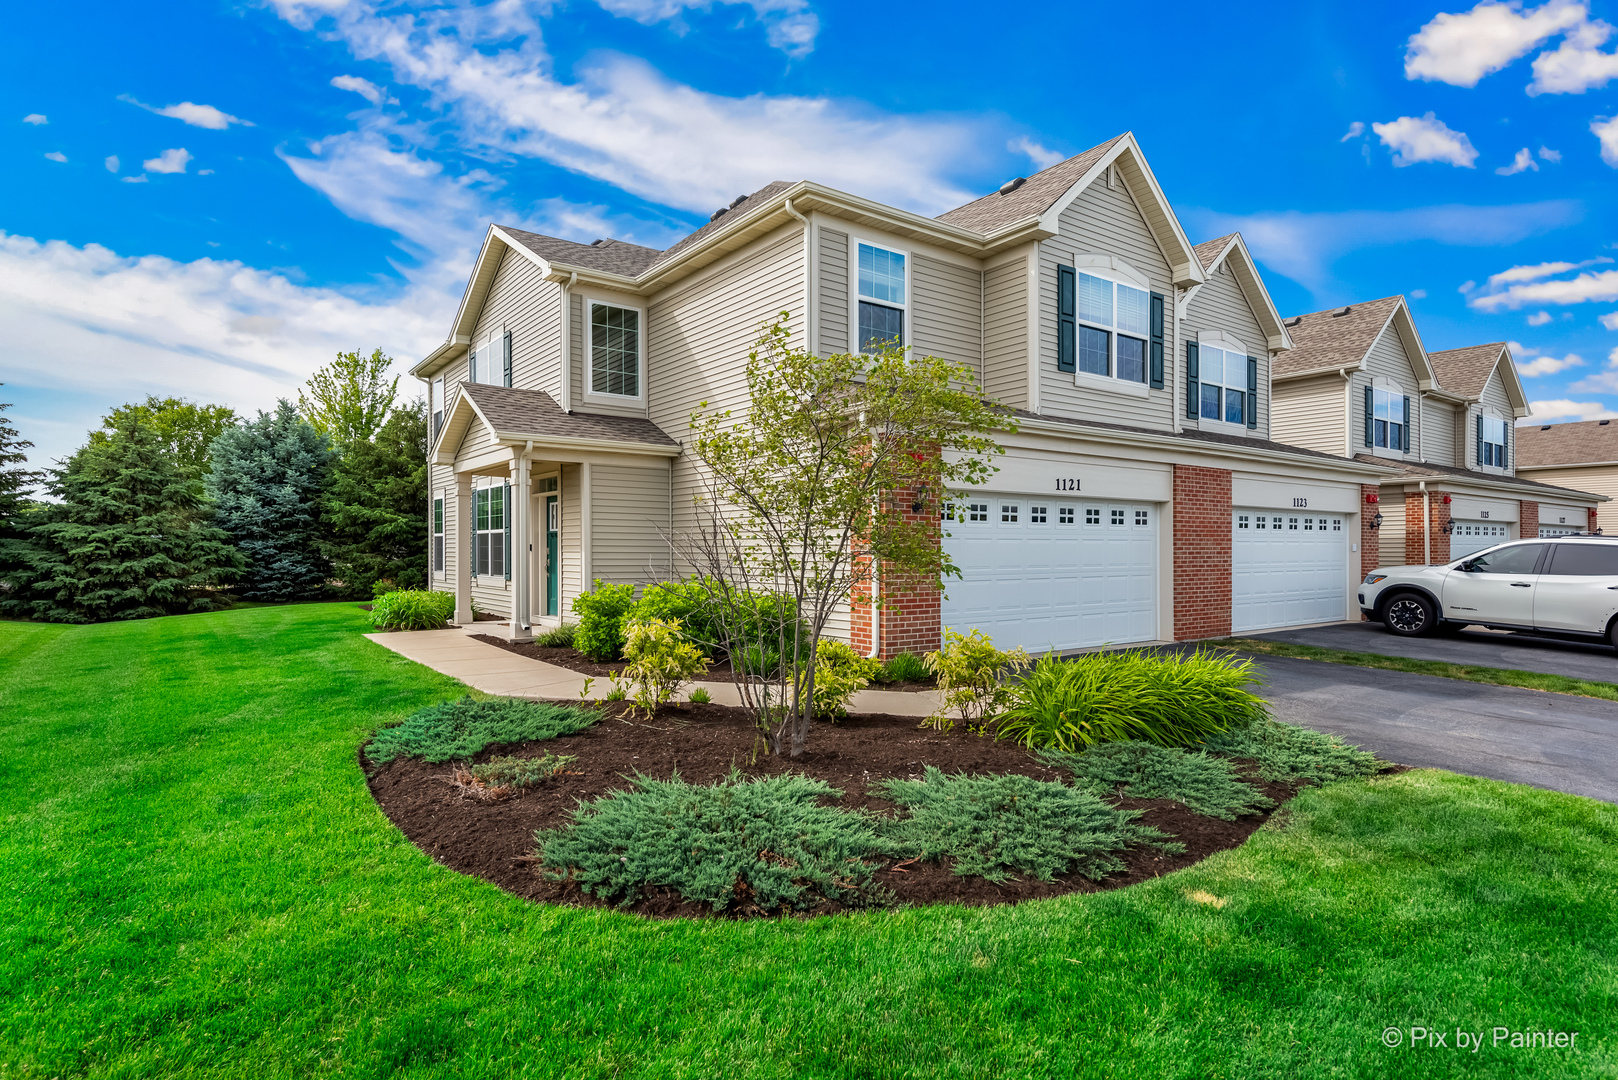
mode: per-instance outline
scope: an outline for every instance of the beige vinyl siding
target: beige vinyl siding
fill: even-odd
[[[1174,392],[1183,351],[1176,340],[1172,306],[1174,293],[1170,267],[1122,180],[1116,188],[1108,188],[1105,178],[1097,178],[1061,213],[1058,236],[1040,243],[1038,330],[1039,411],[1043,414],[1172,431],[1175,407],[1184,408]],[[1057,372],[1056,265],[1071,262],[1075,254],[1097,254],[1121,258],[1149,280],[1150,290],[1165,296],[1165,389],[1151,391],[1147,399],[1076,384],[1074,375]]]
[[[1248,356],[1258,359],[1257,402],[1258,427],[1248,433],[1259,438],[1271,438],[1270,423],[1271,404],[1270,377],[1271,364],[1266,337],[1248,300],[1232,273],[1221,264],[1220,271],[1215,273],[1200,287],[1188,306],[1186,316],[1182,323],[1182,336],[1191,341],[1194,334],[1206,334],[1218,331],[1234,337],[1244,343]],[[1201,422],[1187,417],[1183,422],[1186,428],[1199,428]],[[1209,430],[1230,432],[1230,425],[1209,424]]]
[[[560,312],[561,286],[544,280],[538,267],[526,258],[508,250],[499,263],[473,334],[474,342],[481,343],[486,335],[503,327],[512,335],[513,387],[546,391],[555,397],[560,390]]]
[[[1378,563],[1382,566],[1396,566],[1405,564],[1405,546],[1406,527],[1404,498],[1402,492],[1393,491],[1384,494],[1378,508],[1384,519],[1380,530]]]
[[[1344,380],[1334,373],[1320,377],[1274,384],[1271,421],[1271,438],[1278,442],[1341,456],[1345,451]]]
[[[982,277],[977,270],[914,253],[911,258],[909,316],[911,323],[909,343],[922,355],[931,355],[970,367],[975,377],[982,378],[982,340],[980,314]]]
[[[499,445],[493,434],[482,420],[474,416],[471,421],[455,454],[458,461],[480,454]]]
[[[850,289],[849,270],[849,238],[846,233],[822,228],[817,235],[819,244],[817,299],[819,309],[818,350],[823,355],[850,352],[853,347],[850,336],[849,303]]]
[[[576,464],[563,464],[560,471],[560,520],[559,615],[563,620],[576,621],[572,606],[573,600],[580,594],[582,577],[580,493],[581,467]]]
[[[641,584],[669,577],[669,548],[663,532],[669,524],[670,469],[599,465],[592,466],[592,575],[608,582]]]
[[[459,545],[456,524],[456,486],[452,466],[431,464],[429,468],[428,547],[429,587],[435,590],[454,592],[454,571],[463,548]],[[435,574],[431,568],[433,499],[444,498],[445,532],[445,562],[443,575]]]
[[[584,319],[584,299],[578,292],[570,292],[568,299],[569,314],[568,331],[570,366],[570,394],[574,409],[578,410],[583,400],[584,389],[583,374],[589,361],[584,344],[586,339],[583,329]]]
[[[1411,450],[1404,460],[1418,460],[1417,449],[1421,444],[1421,415],[1416,406],[1418,399],[1418,379],[1414,365],[1410,359],[1396,330],[1391,323],[1385,327],[1367,355],[1363,372],[1355,374],[1354,395],[1349,405],[1353,410],[1354,425],[1352,439],[1356,453],[1372,453],[1364,444],[1364,388],[1375,377],[1389,379],[1396,383],[1411,400],[1411,414],[1414,421],[1409,441]]]
[[[1457,408],[1450,403],[1427,398],[1422,409],[1424,427],[1421,444],[1423,460],[1431,463],[1454,467],[1463,464],[1458,458]]]
[[[1028,275],[1026,258],[1019,258],[990,268],[984,272],[984,344],[983,381],[987,397],[1012,407],[1027,408],[1027,293]]]
[[[1512,404],[1504,388],[1498,369],[1489,378],[1480,396],[1481,404],[1487,413],[1504,419],[1507,426],[1507,467],[1502,471],[1508,475],[1513,474],[1516,460],[1516,444]],[[1475,468],[1476,460],[1475,454],[1472,461]],[[1472,431],[1475,439],[1475,423]]]
[[[1608,496],[1612,501],[1596,504],[1598,526],[1605,535],[1618,535],[1618,466],[1599,465],[1597,466],[1522,469],[1519,474],[1522,478],[1588,493]]]

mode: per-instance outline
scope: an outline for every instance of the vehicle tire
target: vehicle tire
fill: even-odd
[[[1395,595],[1386,602],[1382,614],[1385,628],[1390,632],[1400,636],[1420,636],[1432,633],[1438,622],[1432,603],[1420,594],[1406,592]]]
[[[1618,650],[1618,618],[1615,618],[1609,625],[1607,635],[1608,643],[1616,650]]]

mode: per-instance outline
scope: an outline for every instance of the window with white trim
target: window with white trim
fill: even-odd
[[[1198,348],[1199,370],[1200,418],[1245,426],[1247,417],[1248,364],[1246,354],[1202,343]]]
[[[444,508],[445,499],[441,496],[434,499],[433,510],[432,565],[435,573],[442,574],[445,569]]]
[[[641,375],[642,337],[641,314],[640,310],[591,301],[590,306],[590,381],[589,390],[590,394],[636,398],[641,397]]]
[[[445,407],[445,377],[441,375],[431,379],[429,392],[432,424],[432,428],[429,437],[430,442],[436,441],[437,436],[442,427]]]
[[[474,573],[478,576],[504,577],[508,571],[505,547],[507,507],[505,498],[506,486],[500,485],[474,489]]]
[[[876,352],[891,345],[902,347],[905,343],[905,314],[907,307],[907,261],[904,253],[860,242],[857,247],[858,338],[860,354]]]
[[[1117,378],[1125,382],[1145,383],[1147,378],[1148,343],[1150,336],[1150,293],[1133,285],[1080,269],[1077,274],[1078,371],[1085,374]]]
[[[1506,463],[1506,423],[1503,419],[1487,416],[1483,416],[1482,421],[1483,440],[1481,452],[1483,465],[1504,468]]]
[[[488,335],[483,341],[475,343],[469,350],[468,381],[480,384],[504,385],[506,362],[504,354],[505,336],[502,330],[496,330]]]
[[[1408,419],[1405,415],[1403,390],[1396,386],[1374,386],[1373,391],[1373,443],[1375,447],[1403,450],[1406,444],[1405,432]]]

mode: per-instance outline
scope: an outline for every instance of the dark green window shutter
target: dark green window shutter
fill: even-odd
[[[508,480],[503,486],[502,497],[503,508],[502,517],[504,529],[503,551],[504,579],[509,582],[512,577],[512,549],[511,508],[511,486]],[[509,384],[509,367],[508,369],[508,386]]]
[[[1186,418],[1191,419],[1198,419],[1199,392],[1199,345],[1193,341],[1187,341],[1186,346],[1187,367],[1186,408]]]
[[[1411,399],[1406,395],[1403,399],[1403,414],[1404,418],[1402,444],[1401,448],[1403,452],[1409,453],[1411,448]]]
[[[1480,413],[1476,418],[1476,460],[1478,465],[1482,466],[1484,462],[1484,454],[1483,417]]]
[[[469,517],[471,528],[471,534],[468,540],[468,555],[471,571],[471,576],[474,581],[478,578],[478,570],[477,557],[479,516],[484,489],[474,489],[471,494],[473,505]]]
[[[1373,447],[1374,443],[1373,433],[1374,421],[1374,397],[1373,388],[1369,385],[1364,388],[1364,445],[1368,448]]]
[[[476,382],[476,350],[469,348],[467,356],[468,358],[468,367],[467,382]]]
[[[508,330],[503,337],[503,364],[504,386],[509,387],[513,386],[512,375],[512,335]]]
[[[1165,323],[1165,296],[1154,292],[1150,294],[1150,324],[1149,383],[1151,388],[1160,389],[1164,387]]]
[[[1504,456],[1501,464],[1502,468],[1509,469],[1511,460],[1511,448],[1513,425],[1509,420],[1505,425],[1503,431],[1503,448]]]
[[[1057,366],[1058,372],[1076,372],[1076,272],[1073,267],[1058,265],[1057,270],[1057,303],[1058,345]]]
[[[1258,425],[1257,410],[1258,384],[1258,359],[1254,357],[1247,357],[1247,421],[1246,426],[1250,429],[1257,429]]]

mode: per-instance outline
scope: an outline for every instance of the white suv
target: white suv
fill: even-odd
[[[1618,649],[1618,538],[1583,535],[1513,542],[1491,548],[1448,564],[1379,568],[1366,576],[1358,594],[1362,612],[1394,634],[1412,636],[1476,625],[1559,637],[1602,640]]]

